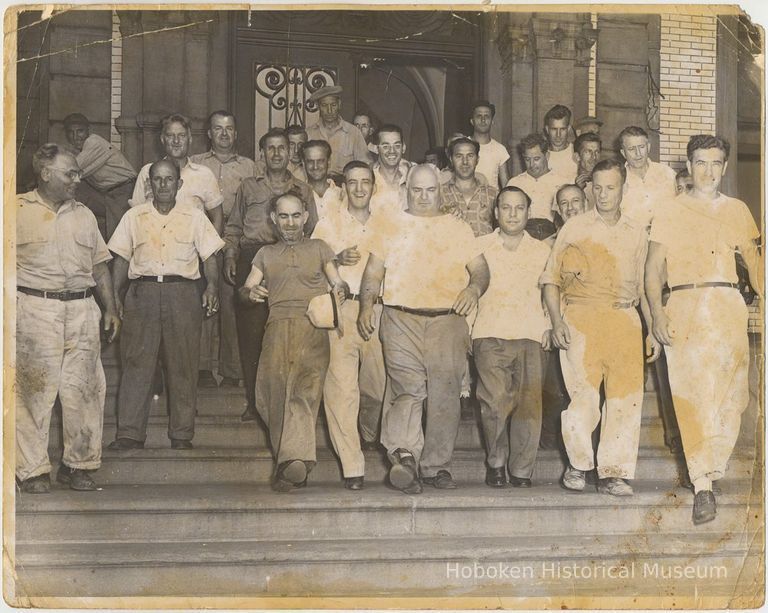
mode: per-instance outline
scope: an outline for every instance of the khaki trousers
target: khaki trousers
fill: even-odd
[[[57,394],[62,406],[64,452],[62,460],[64,465],[75,469],[92,470],[100,467],[104,405],[106,389],[105,378],[100,356],[100,309],[93,298],[65,301],[42,298],[17,292],[16,385],[16,476],[22,480],[49,473],[51,468],[48,452],[49,431],[52,410]]]
[[[749,402],[748,370],[749,366],[748,311],[740,293],[735,289],[719,287],[677,291],[671,294],[666,310],[676,334],[671,345],[666,348],[670,385],[690,478],[695,480],[703,476],[716,481],[724,476],[728,461],[738,438],[741,416]]]
[[[571,401],[562,415],[562,435],[571,466],[580,470],[591,470],[595,467],[592,434],[599,422],[601,427],[597,458],[598,478],[614,477],[630,479],[634,477],[638,451],[644,389],[643,348],[640,318],[636,309],[617,309],[592,304],[584,305],[569,304],[565,307],[564,318],[570,330],[571,340],[568,350],[560,352],[562,372]],[[605,401],[601,416],[600,401],[600,387],[602,383],[605,389]]]
[[[365,476],[364,456],[361,450],[361,432],[364,440],[373,441],[377,436],[385,385],[384,363],[381,342],[377,333],[367,342],[358,333],[356,323],[359,310],[359,301],[348,300],[342,305],[340,315],[343,331],[342,338],[335,329],[328,332],[330,345],[330,360],[324,387],[324,406],[332,443],[341,461],[344,478]],[[375,304],[374,309],[376,325],[378,331],[382,307]]]

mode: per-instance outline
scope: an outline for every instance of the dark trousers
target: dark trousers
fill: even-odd
[[[117,437],[145,441],[156,364],[160,354],[164,365],[170,416],[168,434],[171,439],[189,440],[193,438],[196,409],[200,335],[203,315],[198,287],[195,282],[162,283],[133,281],[128,289],[125,300],[123,325],[121,338],[122,375],[118,395],[118,418]]]
[[[250,409],[255,410],[255,386],[259,360],[262,350],[262,343],[268,315],[268,308],[266,302],[254,304],[235,295],[235,312],[238,344],[247,404]],[[253,247],[242,248],[238,259],[235,286],[236,290],[240,289],[244,284],[251,270],[252,261],[256,253],[263,245],[258,245]]]
[[[103,192],[97,190],[85,181],[81,181],[77,188],[76,199],[90,209],[95,215],[105,241],[111,237],[125,212],[129,209],[128,199],[131,198],[134,187],[134,181],[130,181]]]
[[[662,353],[654,365],[659,406],[664,428],[664,437],[665,445],[672,446],[674,438],[680,439],[680,431],[674,409],[672,394],[670,387],[666,353],[662,349]]]
[[[500,468],[507,464],[511,475],[520,478],[531,478],[541,433],[542,407],[542,384],[545,356],[540,343],[528,339],[510,340],[494,338],[480,338],[473,341],[473,352],[478,373],[477,396],[479,402],[489,468]]]

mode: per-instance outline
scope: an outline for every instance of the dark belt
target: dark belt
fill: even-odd
[[[186,278],[182,276],[176,275],[162,275],[158,276],[141,276],[132,280],[137,281],[148,282],[165,283],[188,282],[195,282],[196,280]]]
[[[360,301],[361,299],[361,295],[359,294],[351,294],[347,296],[348,301],[349,300],[356,301]],[[374,304],[382,304],[382,300],[380,296],[379,295],[374,302]]]
[[[78,300],[87,298],[93,295],[92,289],[90,288],[80,291],[71,291],[55,292],[39,290],[18,285],[17,290],[23,293],[33,296],[64,301]]]
[[[674,286],[669,289],[670,293],[671,292],[682,290],[696,289],[701,288],[720,287],[724,287],[736,289],[740,289],[737,283],[721,282],[702,282],[704,283],[699,283],[683,284]]]
[[[448,309],[416,309],[398,305],[385,305],[386,307],[402,311],[406,313],[416,315],[428,317],[435,317],[454,314],[455,312],[452,308]]]

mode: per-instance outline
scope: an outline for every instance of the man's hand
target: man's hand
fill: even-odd
[[[552,351],[554,348],[552,337],[552,330],[547,330],[542,334],[541,346],[544,351]]]
[[[118,318],[122,321],[124,317],[124,306],[116,291],[114,297],[115,307]]]
[[[661,356],[662,346],[652,333],[646,336],[646,353],[649,357],[647,358],[646,363],[652,363],[656,361]]]
[[[375,316],[373,308],[363,308],[361,304],[357,320],[357,326],[360,336],[366,341],[370,340],[375,331]]]
[[[563,320],[553,324],[552,332],[551,330],[552,341],[555,347],[559,349],[567,350],[569,347],[571,339],[570,330]]]
[[[107,309],[104,314],[103,319],[103,329],[107,334],[107,342],[112,343],[117,337],[122,324],[121,317],[122,319],[122,313],[118,314],[118,310],[111,310]],[[122,311],[122,305],[120,305],[120,311]]]
[[[339,303],[339,305],[343,305],[347,298],[347,296],[350,292],[348,284],[342,280],[342,281],[333,286],[332,290],[336,296]]]
[[[584,189],[586,185],[591,179],[591,175],[588,173],[578,175],[575,180],[575,184],[582,189]]]
[[[653,320],[652,331],[654,338],[664,345],[672,345],[673,340],[675,335],[669,319],[662,309],[653,313]]]
[[[223,267],[223,271],[225,279],[229,284],[234,285],[235,281],[237,266],[236,259],[230,256],[226,256],[224,260]]]
[[[208,283],[202,297],[202,308],[206,310],[205,317],[210,317],[218,311],[219,303],[219,299],[218,288]]]
[[[269,293],[266,287],[261,285],[257,285],[251,288],[243,287],[239,290],[244,299],[254,303],[262,303],[267,300]]]
[[[337,262],[339,266],[354,266],[360,261],[361,257],[356,245],[345,249],[338,254],[337,255]]]
[[[452,308],[455,313],[462,316],[468,315],[477,305],[481,293],[474,286],[469,286],[461,291],[457,297]]]

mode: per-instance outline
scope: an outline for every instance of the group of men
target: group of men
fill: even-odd
[[[120,334],[122,370],[117,402],[117,433],[109,448],[118,451],[143,448],[158,364],[162,364],[169,405],[168,435],[173,449],[192,448],[198,386],[245,385],[244,421],[262,418],[276,459],[272,487],[280,493],[303,487],[316,460],[315,426],[321,402],[348,490],[364,488],[365,448],[385,447],[390,464],[388,483],[407,494],[421,493],[424,483],[439,489],[456,488],[450,464],[461,415],[460,398],[475,386],[487,455],[486,485],[530,487],[542,428],[542,391],[547,364],[558,358],[570,402],[562,414],[562,437],[568,459],[561,483],[568,490],[583,491],[587,472],[596,468],[600,493],[631,496],[639,445],[645,360],[655,362],[664,350],[669,367],[656,373],[671,385],[665,409],[675,414],[694,492],[693,523],[714,520],[716,508],[712,482],[723,476],[748,401],[746,307],[738,291],[734,255],[740,253],[759,294],[758,229],[745,204],[718,191],[730,152],[726,141],[711,135],[690,138],[686,178],[649,159],[650,139],[640,127],[627,127],[619,136],[623,160],[601,159],[600,121],[590,116],[573,125],[570,110],[559,104],[546,113],[544,131],[523,138],[519,149],[526,171],[510,179],[508,149],[490,137],[496,108],[485,100],[473,106],[470,135],[454,134],[446,144],[447,168],[407,162],[402,129],[385,123],[372,133],[370,116],[358,113],[352,125],[341,118],[341,86],[326,86],[313,93],[320,120],[310,127],[271,128],[260,138],[257,162],[238,154],[235,117],[223,110],[209,116],[210,151],[190,157],[191,129],[187,118],[174,114],[162,119],[160,140],[166,155],[137,172],[77,114],[66,119],[68,145],[44,144],[33,157],[38,189],[17,198],[17,479],[23,492],[49,492],[48,428],[55,397],[63,404],[64,456],[56,479],[79,491],[96,489],[90,473],[100,466],[105,385],[100,360],[100,318],[111,342]],[[332,308],[331,324],[316,314]],[[601,425],[596,451],[592,433]]]

